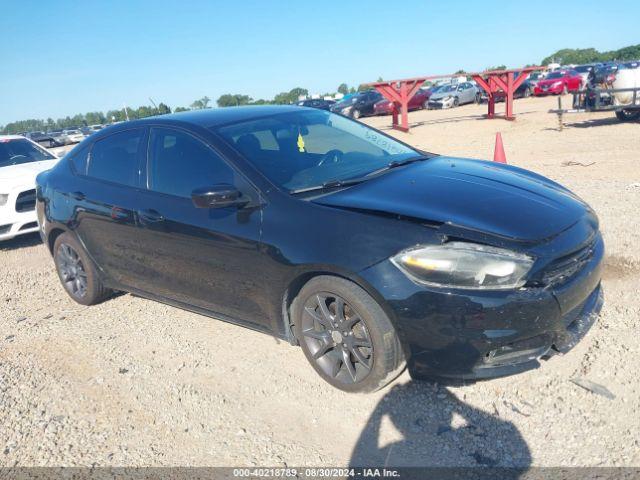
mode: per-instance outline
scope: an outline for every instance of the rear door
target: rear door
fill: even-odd
[[[268,312],[260,302],[262,286],[257,279],[256,272],[264,258],[260,248],[261,202],[258,191],[211,147],[185,130],[163,127],[151,127],[147,165],[147,188],[141,196],[138,213],[138,236],[145,247],[142,256],[148,292],[238,319],[261,329],[269,328]],[[196,208],[190,196],[193,190],[216,184],[232,184],[250,200],[246,207],[210,208]]]
[[[139,274],[141,266],[139,253],[141,246],[137,237],[135,214],[138,207],[141,163],[146,151],[146,128],[135,128],[118,132],[97,141],[93,144],[86,160],[83,155],[75,155],[73,159],[78,180],[71,191],[66,193],[75,210],[75,230],[96,264],[107,276],[124,285],[133,285]]]

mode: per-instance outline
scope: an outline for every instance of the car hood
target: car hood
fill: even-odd
[[[27,184],[35,184],[35,179],[38,174],[52,168],[59,161],[57,159],[43,161],[0,167],[0,186],[4,187],[21,186]]]
[[[561,78],[557,78],[555,79],[546,79],[538,81],[537,85],[540,86],[546,85],[550,85],[557,82],[562,82],[563,79]]]
[[[430,223],[445,224],[525,242],[532,242],[553,237],[577,222],[590,210],[588,206],[565,188],[535,173],[511,166],[482,161],[444,157],[437,157],[393,170],[374,179],[313,199],[315,203],[368,213],[399,215]]]
[[[430,100],[438,100],[442,99],[446,97],[453,97],[458,92],[454,91],[449,91],[451,92],[441,92],[435,93],[430,96]]]

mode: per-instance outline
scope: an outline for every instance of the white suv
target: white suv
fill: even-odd
[[[36,198],[35,187],[35,179],[38,174],[53,167],[59,161],[57,157],[27,138],[20,136],[0,136],[0,241],[10,239],[18,235],[38,231],[37,219],[35,209]]]

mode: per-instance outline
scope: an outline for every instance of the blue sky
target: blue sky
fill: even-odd
[[[27,118],[55,118],[90,111],[150,104],[149,97],[172,106],[186,106],[204,94],[215,100],[221,93],[244,93],[256,98],[266,98],[300,85],[317,94],[335,90],[342,81],[354,85],[376,79],[447,73],[463,68],[469,71],[499,64],[514,66],[537,62],[558,49],[591,47],[608,50],[639,43],[640,2],[636,0],[599,1],[434,1],[270,1],[106,0],[100,1],[0,0],[0,124]],[[614,23],[607,27],[607,17]]]

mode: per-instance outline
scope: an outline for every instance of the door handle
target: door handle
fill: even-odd
[[[79,191],[77,191],[69,194],[69,196],[75,200],[80,201],[84,200],[85,198],[85,194]]]
[[[164,217],[160,213],[153,209],[146,209],[138,211],[138,215],[141,222],[146,223],[156,223],[164,220]]]
[[[130,211],[124,209],[116,206],[114,206],[111,211],[111,218],[114,220],[126,220],[131,219],[132,215]]]

